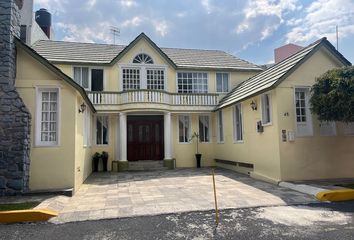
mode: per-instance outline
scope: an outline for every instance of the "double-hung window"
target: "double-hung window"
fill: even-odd
[[[225,93],[229,91],[229,74],[227,73],[216,73],[216,92],[221,93]]]
[[[109,128],[109,119],[107,115],[103,116],[97,116],[96,121],[96,144],[99,145],[106,145],[108,144]]]
[[[146,69],[147,85],[147,89],[160,90],[164,90],[165,82],[165,76],[164,69]]]
[[[208,115],[202,115],[200,116],[199,117],[199,138],[201,142],[210,142],[210,119]]]
[[[124,68],[126,67],[122,68],[122,75],[123,87],[123,91],[128,90],[135,90],[140,89],[140,68]]]
[[[197,72],[177,72],[177,77],[178,93],[207,93],[208,91],[208,77],[207,73]]]
[[[239,103],[234,106],[234,114],[233,112],[234,118],[234,140],[235,142],[239,142],[243,141],[243,128],[242,111],[241,104]]]
[[[74,81],[84,88],[85,90],[90,91],[103,91],[103,83],[104,75],[103,70],[102,68],[84,67],[75,67],[73,68],[74,74]]]
[[[264,94],[261,96],[261,100],[262,116],[262,124],[265,125],[271,124],[272,120],[271,103],[271,95],[267,93],[268,94]]]
[[[222,110],[220,110],[216,112],[217,114],[217,139],[219,143],[222,143],[224,140],[223,123],[223,115]]]
[[[296,116],[297,136],[313,136],[312,120],[310,111],[309,107],[309,103],[310,89],[308,88],[295,88],[295,112]]]
[[[182,143],[188,143],[191,133],[190,134],[191,129],[190,124],[190,116],[186,115],[180,115],[178,116],[179,132],[178,130],[179,138],[179,142]]]
[[[74,67],[74,81],[84,88],[86,90],[92,90],[90,89],[89,78],[89,68],[87,67]]]
[[[83,134],[84,140],[84,146],[91,146],[91,141],[92,123],[91,112],[89,108],[87,108],[84,112],[84,130]]]
[[[37,88],[37,112],[36,117],[37,115],[36,122],[36,145],[43,146],[53,146],[58,145],[59,141],[59,88]]]

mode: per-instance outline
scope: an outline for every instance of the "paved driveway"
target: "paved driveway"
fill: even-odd
[[[106,173],[93,173],[72,198],[68,199],[57,218],[50,220],[55,223],[123,217],[159,214],[190,211],[209,210],[214,208],[214,199],[212,183],[211,169],[206,168],[200,169],[181,169],[166,171],[144,172]],[[227,170],[216,169],[216,182],[218,205],[220,209],[294,204],[307,203],[315,201],[312,197],[298,192],[253,179],[247,176]]]

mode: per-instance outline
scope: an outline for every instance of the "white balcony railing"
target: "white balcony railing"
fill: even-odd
[[[130,91],[118,92],[88,92],[89,98],[94,105],[112,105],[132,103],[152,103],[163,104],[176,105],[199,106],[213,106],[217,105],[218,101],[218,94],[202,93],[190,93],[186,94],[182,93],[169,93],[164,91],[148,90],[128,90]]]

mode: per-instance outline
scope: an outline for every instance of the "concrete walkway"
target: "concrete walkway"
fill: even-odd
[[[113,173],[96,173],[91,175],[74,196],[66,201],[60,196],[59,202],[66,204],[62,208],[56,199],[48,200],[39,206],[38,208],[54,206],[61,208],[59,216],[50,221],[54,223],[62,223],[76,221],[95,220],[100,219],[162,214],[169,213],[214,209],[214,204],[211,171],[208,167],[200,169],[181,169],[166,171]],[[253,179],[247,176],[227,170],[216,169],[216,181],[218,204],[220,209],[265,206],[284,205],[314,202],[314,198],[302,193]]]

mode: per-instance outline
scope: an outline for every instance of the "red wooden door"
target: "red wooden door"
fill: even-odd
[[[127,125],[128,161],[147,160],[162,160],[164,156],[163,121],[163,116],[128,116]]]

